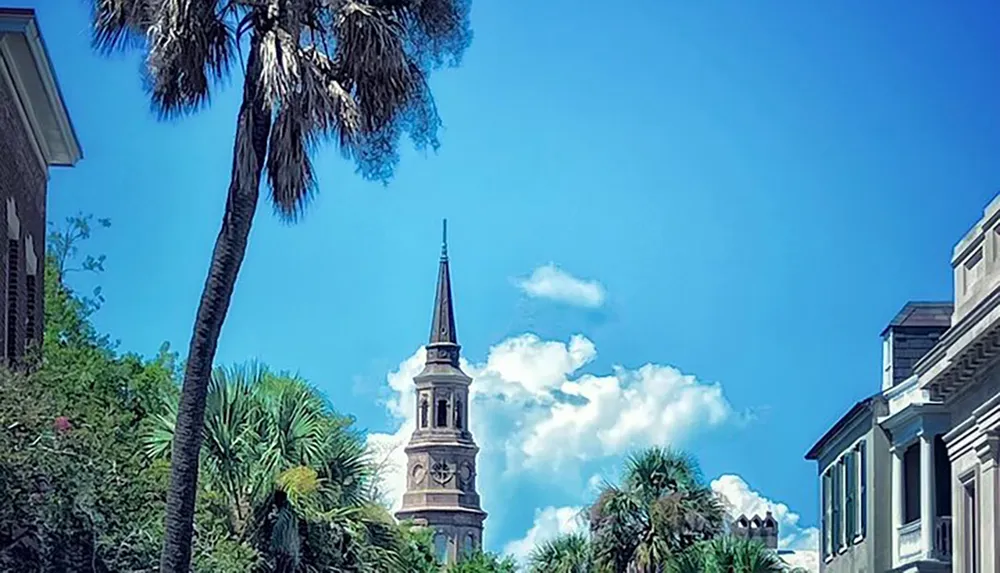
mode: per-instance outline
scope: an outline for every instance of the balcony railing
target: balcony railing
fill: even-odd
[[[924,559],[928,555],[934,559],[945,561],[951,561],[953,545],[952,536],[952,519],[949,515],[935,518],[933,532],[933,547],[931,551],[925,551],[922,541],[920,520],[909,523],[899,528],[898,553],[900,565],[917,560]]]
[[[900,564],[909,562],[919,558],[923,552],[921,536],[921,521],[917,520],[899,527],[899,543],[898,552]]]
[[[944,516],[942,517],[937,517],[935,521],[934,536],[934,554],[936,558],[946,561],[950,561],[953,547],[952,520],[951,516]]]

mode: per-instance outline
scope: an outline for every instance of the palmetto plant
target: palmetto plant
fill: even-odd
[[[317,392],[298,378],[270,373],[266,368],[254,365],[215,369],[207,396],[201,462],[204,472],[204,486],[224,497],[228,512],[231,537],[264,548],[277,570],[292,571],[308,553],[307,571],[314,561],[334,567],[346,564],[359,570],[402,571],[398,558],[404,542],[385,510],[366,503],[372,470],[362,439],[348,430],[348,420],[334,414]],[[176,403],[170,403],[146,433],[143,446],[147,455],[154,457],[169,455],[175,435]],[[301,528],[308,532],[303,540],[300,535]]]
[[[294,222],[302,213],[317,188],[309,153],[321,142],[330,140],[344,156],[355,161],[364,177],[386,180],[392,174],[400,136],[407,132],[418,147],[438,145],[435,136],[439,121],[427,82],[428,71],[445,63],[456,64],[471,38],[468,24],[469,0],[94,0],[94,43],[104,51],[138,47],[145,54],[144,74],[154,109],[164,118],[195,111],[207,104],[215,87],[238,65],[242,72],[242,100],[237,116],[231,174],[222,225],[217,236],[190,343],[176,422],[161,571],[186,572],[190,563],[192,527],[206,395],[220,332],[244,256],[258,199],[262,172],[266,169],[271,202],[280,218]]]
[[[787,567],[775,552],[757,541],[727,536],[723,536],[709,541],[700,543],[690,548],[674,562],[670,573],[782,573],[788,571]]]
[[[543,543],[535,548],[530,555],[528,561],[528,572],[533,573],[595,573],[589,540],[586,535],[578,533],[571,533],[562,535],[552,540]]]
[[[688,548],[701,541],[712,539],[722,531],[724,513],[720,500],[704,482],[696,461],[691,457],[675,451],[654,447],[634,454],[629,458],[620,484],[604,484],[598,498],[590,508],[589,515],[594,563],[598,570],[613,573],[663,573]]]

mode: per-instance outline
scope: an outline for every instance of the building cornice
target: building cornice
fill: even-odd
[[[954,460],[973,450],[979,458],[996,457],[999,442],[997,434],[1000,423],[1000,394],[991,398],[975,409],[969,417],[943,436],[950,460]]]
[[[43,40],[39,31],[33,10],[2,8],[0,12],[0,60],[2,60],[4,80],[8,82],[19,102],[23,119],[30,135],[35,139],[34,146],[44,165],[73,166],[83,155],[63,99]]]

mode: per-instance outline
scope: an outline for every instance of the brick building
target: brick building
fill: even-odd
[[[81,151],[63,101],[33,10],[0,8],[0,238],[5,240],[0,246],[0,299],[3,303],[0,312],[0,355],[9,360],[22,355],[26,347],[40,339],[42,333],[46,203],[49,166],[73,166],[81,157]]]

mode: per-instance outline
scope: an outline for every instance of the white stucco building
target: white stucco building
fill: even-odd
[[[811,449],[806,458],[817,462],[821,486],[822,544],[821,571],[837,573],[906,572],[1000,573],[998,514],[1000,507],[1000,367],[1000,196],[987,207],[982,218],[956,246],[951,260],[955,285],[953,301],[907,303],[883,333],[883,367],[880,391],[856,404]]]

